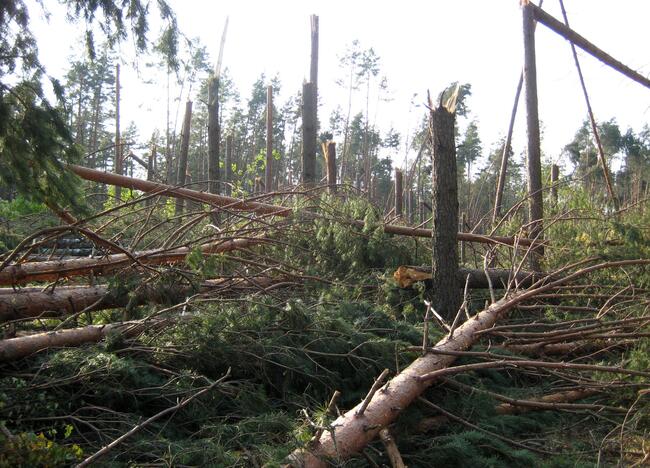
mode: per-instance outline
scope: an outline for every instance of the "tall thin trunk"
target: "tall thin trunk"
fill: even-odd
[[[209,192],[215,194],[220,193],[220,147],[221,131],[219,123],[219,78],[213,77],[210,81],[208,87],[208,164]],[[216,225],[219,221],[217,213],[213,211],[212,218],[212,222]]]
[[[265,188],[267,192],[271,192],[273,189],[273,132],[273,89],[270,84],[267,88],[266,122],[266,150],[265,173]]]
[[[186,107],[183,124],[181,138],[181,147],[179,156],[179,160],[177,178],[177,185],[184,186],[186,182],[189,145],[192,110],[192,101],[186,101]],[[182,213],[184,208],[184,203],[183,199],[177,197],[175,208],[175,214],[178,215]]]
[[[538,111],[534,24],[534,12],[530,3],[522,5],[524,41],[524,79],[526,95],[527,123],[528,151],[528,179],[529,209],[530,237],[534,239],[542,239],[543,225],[543,201],[541,167],[540,132]],[[530,263],[532,271],[540,271],[541,267],[540,263],[543,250],[541,246],[531,250]]]
[[[123,173],[122,164],[122,151],[120,129],[120,65],[116,63],[115,80],[116,99],[115,108],[115,143],[114,166],[114,172],[120,175]],[[115,202],[119,203],[121,199],[121,187],[115,187]]]

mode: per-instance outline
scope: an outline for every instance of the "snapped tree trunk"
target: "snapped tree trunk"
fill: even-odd
[[[219,111],[219,97],[218,93],[219,87],[219,82],[218,78],[214,77],[209,81],[208,88],[208,164],[209,192],[213,194],[219,194],[220,172],[219,163],[220,165],[220,156],[219,152],[220,138]],[[212,219],[213,224],[218,224],[218,214],[213,212]]]
[[[460,286],[458,279],[458,247],[457,238],[458,216],[458,199],[456,154],[454,132],[455,114],[441,105],[430,111],[430,124],[432,151],[432,201],[433,219],[432,242],[432,261],[433,307],[441,316],[453,319],[460,308],[461,302]]]
[[[313,185],[316,180],[316,168],[317,136],[317,101],[316,88],[314,83],[303,83],[302,127],[302,134],[303,138],[302,147],[302,183],[307,186]]]
[[[178,167],[177,180],[177,185],[184,186],[186,182],[188,156],[189,148],[190,130],[192,111],[192,101],[186,101],[186,107],[181,138],[181,147]],[[175,214],[178,215],[182,213],[184,209],[184,202],[182,198],[177,198],[175,208]]]

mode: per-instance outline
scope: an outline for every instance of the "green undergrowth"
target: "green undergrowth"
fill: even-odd
[[[146,285],[164,297],[163,305],[130,306],[128,318],[137,319],[170,305],[172,288],[190,285],[195,292],[201,281],[218,273],[233,273],[244,268],[239,260],[278,261],[277,271],[300,279],[298,286],[242,296],[209,297],[189,304],[178,321],[149,331],[134,341],[113,333],[101,344],[46,351],[0,368],[0,466],[72,466],[152,416],[174,405],[230,372],[224,382],[177,411],[150,424],[108,453],[93,466],[199,466],[276,467],[297,447],[306,447],[315,431],[310,422],[326,426],[334,419],[325,410],[334,391],[342,392],[337,404],[342,411],[357,405],[384,368],[393,375],[421,355],[405,348],[422,345],[425,290],[422,283],[407,291],[395,287],[391,273],[401,264],[428,264],[426,241],[385,235],[378,214],[361,199],[344,205],[325,197],[321,200],[323,217],[308,223],[292,223],[268,232],[277,242],[254,251],[207,257],[195,249],[184,265],[171,268]],[[471,425],[451,419],[425,433],[417,429],[423,418],[439,415],[420,401],[405,409],[391,430],[408,467],[543,467],[554,468],[595,466],[600,443],[622,419],[623,415],[545,411],[500,416],[494,408],[500,402],[480,390],[528,400],[554,391],[558,382],[547,375],[492,368],[450,378],[476,389],[472,392],[437,382],[423,396]],[[557,224],[555,235],[567,240],[560,250],[549,250],[548,262],[559,267],[562,255],[565,261],[584,257],[584,235],[597,239],[601,248],[616,239],[608,258],[630,258],[645,255],[647,231],[631,229],[637,218]],[[551,302],[540,311],[514,311],[511,320],[547,322],[580,318],[579,314],[553,309]],[[646,338],[622,353],[627,367],[647,371],[650,346]],[[108,283],[112,293],[134,299],[144,282],[137,276],[120,275]],[[635,388],[620,390],[604,404],[628,406],[638,398]],[[625,272],[614,269],[594,276],[598,282],[625,284]],[[101,324],[121,320],[123,308],[94,314],[92,323]],[[366,452],[380,466],[389,464],[380,442],[374,441]],[[650,427],[646,412],[629,416],[628,422],[641,434]],[[494,346],[489,337],[477,344],[475,350],[512,355]],[[621,363],[621,352],[599,355],[598,361],[614,366]],[[435,343],[446,335],[434,322],[430,326],[429,341]],[[250,261],[245,266],[250,276],[270,274]],[[473,313],[482,307],[486,293],[475,293],[471,307]],[[372,466],[365,458],[356,457],[344,464],[350,467]],[[627,304],[625,314],[643,314],[643,305]],[[630,269],[640,284],[648,284],[644,270]],[[647,397],[637,399],[636,409],[647,409]],[[585,305],[584,299],[567,299],[566,304]],[[33,322],[31,330],[57,322]],[[364,219],[363,227],[350,226],[353,219]],[[456,364],[479,362],[474,358],[461,358]],[[76,325],[87,324],[82,315]],[[593,375],[604,381],[611,376]],[[604,401],[592,396],[587,402]]]

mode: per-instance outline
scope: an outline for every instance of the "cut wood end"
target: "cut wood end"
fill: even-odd
[[[400,288],[408,288],[412,286],[415,282],[419,281],[423,281],[431,278],[432,277],[431,273],[419,271],[409,267],[405,266],[401,266],[394,272],[393,276],[397,283]]]

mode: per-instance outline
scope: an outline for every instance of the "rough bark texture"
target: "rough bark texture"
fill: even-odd
[[[302,119],[303,123],[302,134],[303,139],[302,146],[302,184],[309,186],[314,185],[316,178],[315,169],[316,171],[317,131],[317,101],[316,88],[314,83],[304,83],[303,88]]]
[[[220,136],[219,113],[219,80],[214,77],[209,81],[208,88],[208,176],[209,180],[208,191],[213,194],[220,194]],[[218,216],[214,212],[212,218],[213,223],[218,224]]]
[[[535,47],[535,29],[534,12],[530,3],[522,6],[523,20],[524,50],[524,80],[526,96],[527,124],[527,158],[529,205],[530,238],[541,238],[543,229],[543,202],[541,164],[540,133],[538,110]],[[530,261],[531,269],[541,271],[540,261],[544,251],[540,248],[536,248],[531,251]]]
[[[232,165],[233,143],[233,137],[230,133],[226,138],[226,142],[225,161],[224,163],[225,167],[225,180],[224,178],[225,186],[225,195],[230,196],[232,192],[232,188],[231,184],[232,180]]]
[[[181,141],[181,147],[180,151],[177,177],[176,184],[182,187],[186,182],[188,157],[190,133],[191,118],[192,112],[192,101],[187,100],[182,130]],[[182,213],[184,208],[184,200],[181,198],[177,198],[176,202],[175,211],[176,215]]]
[[[461,286],[458,280],[458,246],[457,237],[458,215],[458,198],[456,156],[454,132],[455,115],[441,106],[431,111],[430,122],[432,149],[432,197],[433,219],[432,242],[432,259],[433,307],[441,316],[453,319],[460,307],[462,301],[460,291]]]
[[[122,164],[122,153],[120,129],[120,65],[116,63],[115,82],[115,126],[116,124],[115,133],[114,162],[114,172],[121,175],[123,171]],[[115,199],[118,204],[121,199],[121,187],[115,186]]]
[[[265,188],[267,192],[273,191],[273,88],[269,85],[267,89],[266,126],[266,153],[265,176]]]
[[[292,213],[291,208],[255,202],[250,202],[235,198],[223,196],[151,182],[110,173],[107,173],[74,165],[67,166],[79,176],[87,180],[130,188],[139,190],[149,193],[156,193],[177,198],[184,198],[204,202],[230,210],[247,211],[270,215],[270,214],[287,217]]]
[[[402,218],[403,214],[403,175],[401,169],[395,169],[395,216],[401,218]]]
[[[63,278],[90,274],[99,275],[105,275],[134,263],[133,257],[141,264],[152,265],[173,263],[183,261],[192,250],[184,247],[166,251],[154,250],[134,253],[132,257],[125,254],[116,254],[98,258],[82,258],[76,259],[25,263],[8,266],[0,271],[0,284],[7,285],[26,283],[34,281],[53,281]],[[265,242],[265,239],[235,239],[231,240],[219,241],[203,245],[200,249],[206,254],[230,251],[255,245]]]
[[[160,288],[145,286],[137,289],[133,295],[125,294],[113,294],[107,286],[83,287],[58,287],[53,291],[44,292],[39,289],[26,288],[17,292],[7,293],[0,293],[0,323],[20,319],[30,319],[40,317],[63,317],[67,315],[77,313],[83,310],[90,311],[129,306],[135,306],[147,303],[164,304],[172,304],[180,302],[188,295],[198,292],[216,292],[221,291],[236,292],[251,285],[251,280],[258,287],[265,287],[272,284],[274,280],[267,277],[256,277],[251,279],[229,278],[204,281],[198,289],[185,285],[177,285]]]
[[[361,416],[355,415],[361,403],[338,418],[330,425],[334,428],[335,438],[331,432],[326,431],[310,451],[297,449],[289,458],[292,467],[328,467],[328,461],[343,460],[358,452],[376,437],[379,431],[394,421],[402,410],[406,408],[432,384],[435,380],[422,380],[418,377],[436,370],[445,368],[455,361],[456,356],[436,354],[428,354],[417,359],[407,368],[391,380],[378,391]],[[492,327],[502,315],[508,311],[517,300],[525,295],[521,294],[508,299],[497,301],[485,310],[466,322],[455,331],[453,339],[445,338],[436,344],[436,349],[443,351],[464,351],[470,348],[476,338],[476,332]]]
[[[149,193],[157,193],[168,196],[201,201],[231,210],[254,212],[260,214],[287,217],[292,216],[292,209],[287,207],[243,200],[230,197],[211,194],[128,177],[95,170],[75,165],[67,165],[71,170],[84,179],[96,182],[110,184],[139,190]],[[472,242],[493,244],[512,245],[516,242],[521,246],[531,246],[531,239],[500,236],[489,236],[478,234],[461,232],[457,234],[457,239]],[[431,238],[432,231],[427,229],[385,224],[383,228],[385,233],[408,236]],[[365,223],[360,220],[350,221],[353,225],[363,227]]]
[[[551,168],[551,201],[553,206],[557,206],[558,198],[557,184],[559,179],[559,168],[557,165],[553,164]]]

